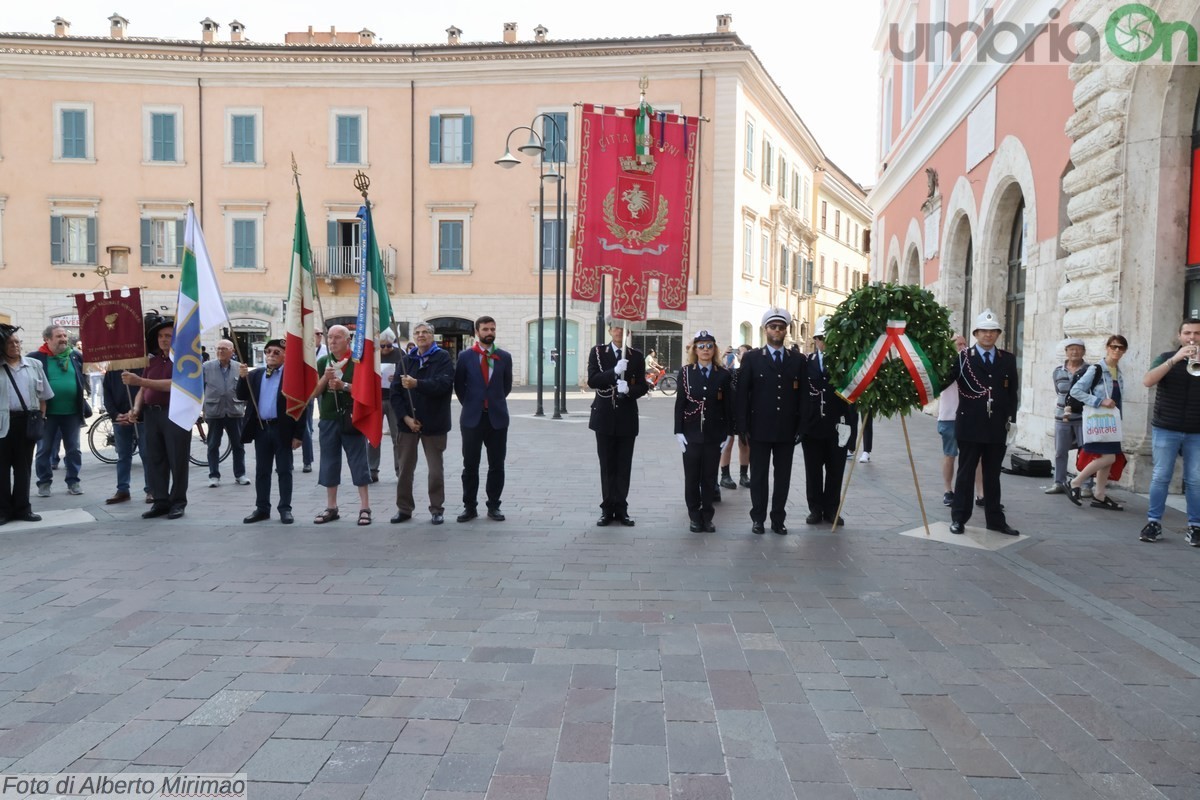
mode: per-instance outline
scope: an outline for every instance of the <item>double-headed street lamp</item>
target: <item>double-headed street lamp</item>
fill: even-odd
[[[507,136],[504,155],[494,162],[508,170],[523,162],[511,153],[510,144],[512,135],[519,131],[529,131],[529,138],[525,144],[518,147],[518,152],[528,156],[538,155],[539,161],[539,216],[537,371],[537,401],[535,416],[544,416],[543,401],[544,321],[544,275],[547,244],[545,228],[545,183],[553,183],[555,191],[555,220],[554,241],[549,243],[552,247],[555,275],[554,348],[555,386],[553,419],[560,419],[565,412],[566,344],[566,284],[565,280],[566,240],[565,143],[557,121],[552,115],[542,113],[535,116],[529,124],[512,129]],[[534,127],[539,119],[548,122],[551,129],[551,153],[548,159],[546,142]]]

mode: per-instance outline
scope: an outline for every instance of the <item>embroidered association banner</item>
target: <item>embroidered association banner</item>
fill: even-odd
[[[75,294],[75,301],[80,322],[79,337],[84,343],[83,361],[89,364],[107,362],[109,369],[133,369],[146,367],[146,342],[142,316],[142,303],[139,289],[134,288],[109,293]]]
[[[658,280],[658,305],[663,310],[686,310],[689,273],[694,172],[698,140],[698,118],[654,111],[646,103],[636,110],[584,104],[582,114],[576,245],[572,299],[598,302],[605,274],[613,276],[612,316],[635,321],[646,319],[649,280]]]

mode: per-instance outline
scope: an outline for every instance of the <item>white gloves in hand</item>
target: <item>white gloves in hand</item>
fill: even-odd
[[[620,378],[617,382],[617,392],[622,395],[627,395],[629,392],[629,386],[628,382]]]
[[[685,435],[681,433],[675,435],[675,437],[680,446],[681,452],[686,452],[687,446],[687,440]]]
[[[625,358],[621,358],[614,367],[614,373],[619,378],[623,377],[628,367],[628,360]]]
[[[719,448],[719,452],[723,453],[724,450],[729,443],[729,439],[725,439],[720,443]]]

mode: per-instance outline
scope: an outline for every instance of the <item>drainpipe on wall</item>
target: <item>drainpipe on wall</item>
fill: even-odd
[[[203,230],[204,200],[204,155],[203,132],[203,100],[202,79],[197,77],[198,99],[198,126],[199,132],[198,136],[199,156],[198,160],[199,176],[199,200],[197,212],[197,218]],[[203,49],[201,49],[201,57],[203,54]]]
[[[415,96],[415,81],[410,79],[410,237],[410,295],[415,295],[415,229],[416,219],[415,196]],[[417,51],[413,51],[414,58]]]

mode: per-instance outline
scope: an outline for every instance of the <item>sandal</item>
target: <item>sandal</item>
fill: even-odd
[[[370,525],[372,520],[372,513],[370,509],[361,509],[358,516],[357,525],[362,526]]]
[[[1082,507],[1082,495],[1080,487],[1069,486],[1067,496],[1070,501],[1077,506]]]
[[[327,508],[314,518],[314,524],[323,524],[334,521],[341,517],[337,508]]]
[[[1093,499],[1090,505],[1097,508],[1102,508],[1110,510],[1121,511],[1123,510],[1123,506],[1117,503],[1107,496],[1102,499]]]

